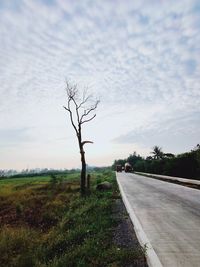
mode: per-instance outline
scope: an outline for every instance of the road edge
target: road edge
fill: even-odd
[[[184,184],[188,184],[200,186],[200,180],[196,180],[187,178],[176,177],[164,175],[161,175],[149,173],[139,172],[135,172],[135,174],[141,175],[146,177],[153,178],[157,178],[164,181],[169,182],[166,180],[170,180],[172,182],[179,182]]]
[[[127,211],[133,224],[136,235],[141,246],[146,248],[146,256],[149,267],[163,267],[163,266],[160,261],[152,246],[145,233],[137,217],[128,200],[125,194],[121,184],[117,176],[117,172],[116,174],[116,178],[123,201]]]

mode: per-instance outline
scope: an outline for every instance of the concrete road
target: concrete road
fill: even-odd
[[[190,188],[145,177],[140,175],[124,173],[117,173],[118,180],[119,180],[128,200],[146,235],[154,249],[157,255],[164,267],[200,267],[200,190]]]

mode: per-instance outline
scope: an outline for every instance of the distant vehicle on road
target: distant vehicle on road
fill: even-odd
[[[124,168],[125,172],[132,172],[133,170],[133,169],[130,163],[127,162],[127,164],[126,162]]]
[[[122,165],[116,165],[116,171],[118,172],[122,172]]]

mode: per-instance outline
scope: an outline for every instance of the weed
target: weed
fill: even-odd
[[[16,215],[19,216],[21,215],[23,210],[23,206],[20,204],[16,204]]]
[[[91,194],[83,199],[80,195],[78,174],[74,174],[68,177],[47,177],[27,178],[23,180],[19,178],[8,181],[3,183],[0,191],[1,205],[0,218],[4,218],[0,232],[0,267],[23,267],[27,266],[32,267],[78,267],[100,267],[109,266],[115,267],[123,266],[124,262],[132,262],[143,256],[142,252],[117,248],[112,242],[113,228],[117,223],[116,219],[113,219],[112,209],[115,197],[118,193],[118,191],[114,173],[108,171],[104,173],[91,173]],[[95,190],[96,184],[105,180],[111,182],[113,186],[112,190],[105,192],[99,192]]]
[[[101,175],[98,174],[96,178],[96,184],[100,184],[102,181],[103,180]]]
[[[52,174],[49,176],[51,177],[49,183],[50,181],[50,185],[53,187],[58,183],[58,179],[56,175]]]

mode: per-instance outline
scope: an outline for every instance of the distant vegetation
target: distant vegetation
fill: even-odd
[[[17,171],[12,169],[6,170],[1,170],[0,168],[0,181],[1,179],[12,178],[20,178],[39,177],[51,175],[58,175],[65,174],[63,175],[69,174],[80,173],[80,169],[57,169],[49,169],[45,168],[43,169],[25,169],[21,171]],[[98,171],[105,170],[105,169],[109,170],[112,168],[110,167],[93,167],[87,166],[87,171]]]
[[[69,170],[64,169],[66,170],[42,169],[41,170],[35,169],[31,169],[33,170],[25,169],[27,170],[23,170],[19,172],[18,172],[14,170],[0,170],[0,179],[11,178],[19,178],[36,177],[40,177],[49,175],[54,174],[54,175],[59,174],[68,174],[77,172],[78,170],[75,169]]]
[[[134,171],[151,173],[175,176],[187,178],[200,179],[200,145],[198,144],[195,148],[188,152],[177,155],[173,155],[172,153],[164,153],[160,147],[156,146],[154,147],[152,153],[151,151],[152,156],[149,156],[145,158],[142,157],[135,152],[128,157],[129,158],[123,159],[115,160],[112,167],[114,169],[117,164],[124,165],[127,161],[134,167]]]

